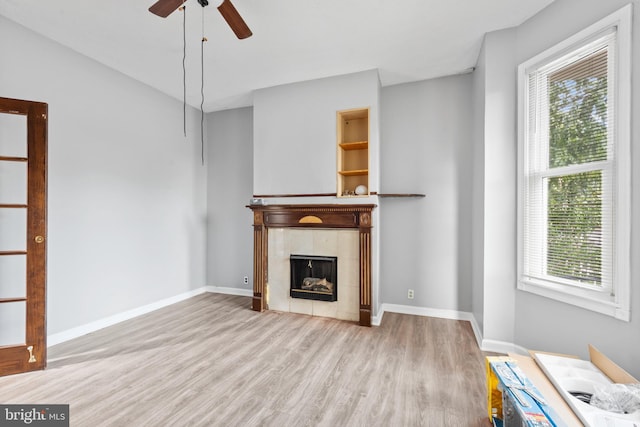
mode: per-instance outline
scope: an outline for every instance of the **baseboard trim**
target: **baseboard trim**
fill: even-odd
[[[245,289],[228,287],[206,286],[205,288],[207,292],[224,294],[240,296],[244,296],[253,297],[253,291],[249,289]]]
[[[402,314],[406,314],[441,318],[455,320],[463,320],[476,322],[472,313],[454,310],[438,309],[425,307],[421,307],[393,304],[383,303],[380,308],[380,313],[376,317],[381,322],[385,312],[392,312]]]
[[[380,326],[385,312],[392,312],[397,313],[441,318],[453,320],[462,320],[470,322],[477,344],[482,351],[487,351],[501,353],[509,353],[528,354],[526,349],[513,343],[505,342],[494,340],[483,339],[481,330],[473,313],[461,311],[401,305],[383,303],[380,307],[378,315],[373,317],[372,322],[373,326]]]
[[[490,352],[503,353],[503,354],[514,353],[524,355],[529,355],[528,350],[525,348],[516,344],[497,340],[483,339],[480,346],[481,350]]]
[[[371,322],[372,326],[380,326],[382,320],[383,314],[384,316],[384,311],[381,310],[379,314],[376,316],[372,316]]]
[[[47,347],[62,343],[113,325],[151,312],[187,299],[206,292],[207,288],[202,287],[146,305],[94,321],[81,326],[75,327],[58,333],[52,334],[47,336]]]
[[[111,316],[54,334],[47,336],[47,347],[53,346],[116,324],[151,312],[179,302],[206,292],[250,297],[254,295],[252,290],[229,287],[206,286]],[[379,312],[376,316],[372,316],[372,326],[380,326],[385,312],[433,317],[455,320],[469,321],[479,347],[483,351],[506,353],[528,354],[527,349],[512,343],[495,340],[483,339],[478,323],[472,313],[460,311],[383,303],[380,307]]]
[[[49,347],[96,331],[116,324],[148,313],[182,301],[206,292],[234,295],[243,296],[253,296],[252,290],[227,287],[207,286],[190,291],[168,298],[140,307],[123,312],[54,334],[47,336],[47,346]]]
[[[478,346],[482,351],[482,346],[483,338],[481,329],[478,324],[475,316],[471,313],[470,312],[471,316],[470,323]]]

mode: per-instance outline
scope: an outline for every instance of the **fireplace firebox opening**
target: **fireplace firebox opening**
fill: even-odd
[[[290,255],[290,269],[291,273],[290,290],[290,297],[323,301],[337,301],[337,257],[323,256],[295,255]]]

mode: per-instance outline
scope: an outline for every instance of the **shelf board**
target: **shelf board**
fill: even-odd
[[[412,193],[382,193],[378,194],[379,197],[388,198],[419,198],[426,197],[426,195],[424,194]]]
[[[25,297],[17,297],[13,298],[0,298],[0,303],[5,303],[22,302],[27,301],[27,298]]]
[[[26,157],[18,157],[4,156],[0,156],[0,161],[4,161],[23,162],[28,162],[28,158]]]
[[[27,251],[17,250],[15,251],[0,251],[0,256],[4,256],[21,255],[27,255]]]
[[[339,174],[343,176],[363,176],[368,174],[368,169],[360,169],[356,170],[350,170],[338,171]]]
[[[347,151],[350,150],[354,150],[367,149],[368,147],[368,141],[358,141],[356,142],[348,142],[340,143],[339,146],[343,149]]]

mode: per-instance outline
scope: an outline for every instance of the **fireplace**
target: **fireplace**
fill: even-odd
[[[290,296],[294,298],[307,299],[332,302],[337,301],[337,257],[323,256],[295,255],[293,253],[290,257]]]
[[[275,205],[257,204],[247,206],[253,211],[254,219],[253,223],[254,235],[254,273],[252,309],[256,311],[268,310],[268,270],[269,250],[268,237],[269,229],[306,229],[310,230],[323,229],[358,229],[359,299],[359,324],[363,326],[371,326],[372,283],[372,248],[371,242],[372,212],[376,205],[370,204],[291,204]],[[316,302],[297,299],[289,300],[299,302]],[[344,285],[341,290],[348,289]]]

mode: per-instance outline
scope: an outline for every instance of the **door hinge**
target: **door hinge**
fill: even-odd
[[[33,346],[28,346],[27,349],[29,352],[30,357],[29,358],[28,363],[34,363],[36,362],[36,358],[33,354]]]

